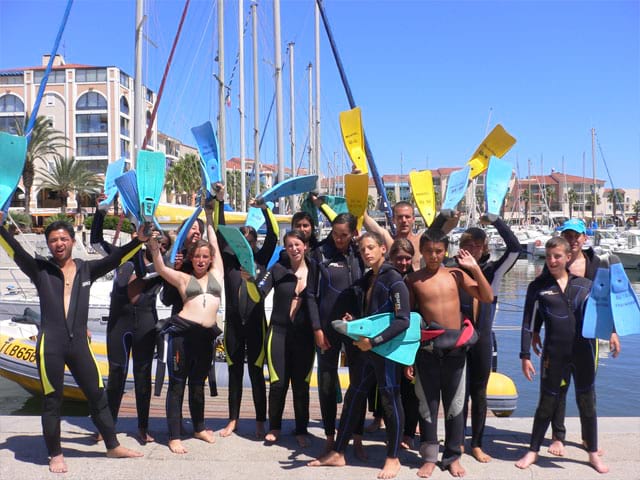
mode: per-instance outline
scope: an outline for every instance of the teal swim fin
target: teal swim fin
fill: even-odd
[[[26,159],[27,145],[27,141],[25,137],[13,135],[4,132],[0,132],[0,170],[2,173],[2,179],[0,182],[0,208],[6,213],[23,171]]]
[[[166,156],[161,152],[154,152],[142,150],[138,152],[136,168],[137,176],[138,199],[140,207],[140,218],[146,222],[154,222],[154,215],[162,193],[164,185],[166,166]]]
[[[614,326],[614,321],[611,308],[610,285],[609,255],[601,257],[600,264],[593,281],[591,292],[586,304],[583,322],[582,336],[586,338],[597,338],[609,340]]]
[[[618,256],[612,255],[610,260],[611,264],[610,271],[611,288],[610,292],[612,312],[616,330],[619,336],[623,336],[627,335],[640,333],[640,304],[637,296],[631,285]]]

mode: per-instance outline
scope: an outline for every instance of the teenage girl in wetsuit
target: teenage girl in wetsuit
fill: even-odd
[[[306,258],[307,247],[304,234],[297,230],[292,230],[285,235],[284,242],[286,257],[279,260],[259,281],[258,288],[264,298],[273,289],[273,306],[266,343],[270,385],[269,392],[269,431],[265,437],[266,442],[274,442],[278,440],[282,426],[282,418],[289,382],[292,386],[296,429],[295,433],[298,444],[303,447],[308,445],[307,430],[309,419],[309,381],[314,360],[313,331],[309,315],[309,302],[313,301],[309,294],[307,286],[310,278],[314,273],[314,264]]]
[[[188,257],[191,262],[193,271],[191,275],[168,268],[164,264],[156,237],[152,238],[149,242],[156,270],[166,281],[176,287],[181,297],[183,304],[182,310],[170,318],[162,331],[169,336],[167,363],[167,370],[169,374],[169,385],[166,402],[167,416],[169,431],[169,447],[172,452],[181,454],[187,452],[181,442],[181,415],[185,384],[189,382],[189,405],[194,431],[194,437],[211,443],[215,441],[213,431],[205,429],[204,414],[204,384],[213,356],[214,329],[220,304],[224,271],[215,233],[213,229],[212,207],[210,203],[205,209],[207,221],[208,242],[200,239],[190,247]]]

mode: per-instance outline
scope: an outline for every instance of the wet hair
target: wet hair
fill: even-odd
[[[361,244],[363,240],[367,239],[368,238],[372,239],[377,245],[381,246],[385,246],[385,243],[383,238],[379,233],[371,231],[367,231],[358,237],[358,244]]]
[[[406,201],[399,201],[394,205],[392,209],[393,215],[394,217],[396,214],[396,209],[399,208],[407,207],[411,209],[412,215],[413,217],[414,213],[414,208],[412,204]]]
[[[252,237],[254,242],[257,242],[258,236],[256,230],[251,226],[245,226],[247,225],[239,227],[240,232],[246,237],[248,235]]]
[[[342,224],[346,224],[351,234],[354,234],[357,228],[357,218],[349,213],[341,213],[336,216],[332,222],[331,221],[332,226]]]
[[[571,251],[571,246],[567,240],[560,236],[554,236],[547,241],[545,245],[545,250],[554,249],[552,248],[560,247],[564,249],[568,255]]]
[[[412,258],[415,254],[415,249],[412,242],[405,238],[400,238],[395,240],[389,250],[389,257],[392,258],[399,254],[401,250],[402,251],[407,252]]]
[[[45,230],[45,238],[48,242],[49,235],[54,231],[59,230],[64,230],[68,233],[72,240],[76,239],[75,238],[75,232],[73,226],[69,222],[62,220],[58,220],[51,223]]]
[[[306,243],[305,237],[303,232],[302,231],[297,229],[294,229],[289,231],[284,235],[283,240],[283,244],[286,244],[286,240],[289,238],[295,238],[299,240],[304,243]]]
[[[437,229],[435,230],[427,229],[423,234],[420,239],[420,251],[422,252],[425,246],[429,242],[440,243],[444,244],[445,249],[448,249],[449,243],[449,239],[445,233],[441,230]]]
[[[293,214],[291,221],[291,227],[295,229],[295,224],[301,220],[306,219],[310,223],[312,227],[316,227],[314,221],[312,217],[308,212],[304,211],[300,211]]]
[[[194,255],[197,250],[203,247],[207,247],[212,258],[214,257],[214,253],[212,245],[207,241],[199,238],[196,242],[189,246],[188,250],[187,259],[192,260]],[[212,268],[213,262],[212,262],[208,269]]]
[[[460,246],[472,241],[482,241],[484,244],[483,250],[483,254],[488,253],[488,242],[486,233],[483,229],[476,227],[471,227],[464,231],[464,233],[460,236],[459,243]]]

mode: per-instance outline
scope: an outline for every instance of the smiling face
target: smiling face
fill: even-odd
[[[194,271],[195,276],[199,277],[209,270],[212,264],[213,259],[209,245],[203,245],[195,248],[191,257],[192,264]]]
[[[412,264],[413,257],[410,253],[400,249],[394,254],[390,256],[390,260],[393,266],[400,271],[400,273],[404,274],[408,273],[411,268]]]
[[[197,222],[194,222],[189,231],[187,235],[187,239],[186,243],[187,245],[195,243],[201,238],[202,234],[200,230],[199,222],[195,221]]]
[[[68,260],[71,256],[73,247],[75,240],[70,235],[68,231],[64,229],[50,231],[47,241],[48,247],[54,259],[57,263],[61,264]]]
[[[567,265],[571,258],[571,253],[567,252],[566,248],[561,245],[546,249],[545,261],[550,273],[556,278],[566,270]]]
[[[285,244],[284,244],[286,252],[292,264],[297,264],[302,261],[307,248],[305,242],[298,238],[294,236],[287,236],[285,239]]]

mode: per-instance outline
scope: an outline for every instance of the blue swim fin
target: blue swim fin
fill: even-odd
[[[611,282],[610,291],[612,312],[616,330],[619,336],[623,336],[627,335],[640,333],[640,304],[637,296],[631,285],[622,265],[618,257],[614,255],[611,256],[610,278]]]
[[[5,132],[0,132],[0,170],[2,173],[2,178],[0,182],[0,207],[5,213],[4,219],[6,219],[6,213],[23,171],[26,159],[27,145],[27,141],[25,137],[13,135]]]
[[[103,210],[108,209],[118,191],[117,187],[115,183],[115,178],[123,174],[125,166],[125,158],[121,157],[120,159],[108,165],[105,175],[104,192],[106,198],[99,203],[99,208]]]
[[[614,327],[614,323],[610,300],[610,281],[609,256],[606,255],[601,258],[599,267],[594,278],[590,294],[586,304],[583,322],[582,335],[586,338],[599,338],[605,340],[609,340]]]
[[[138,199],[137,181],[136,172],[133,170],[129,170],[114,180],[120,194],[120,199],[126,214],[133,216],[138,223],[141,222]]]

